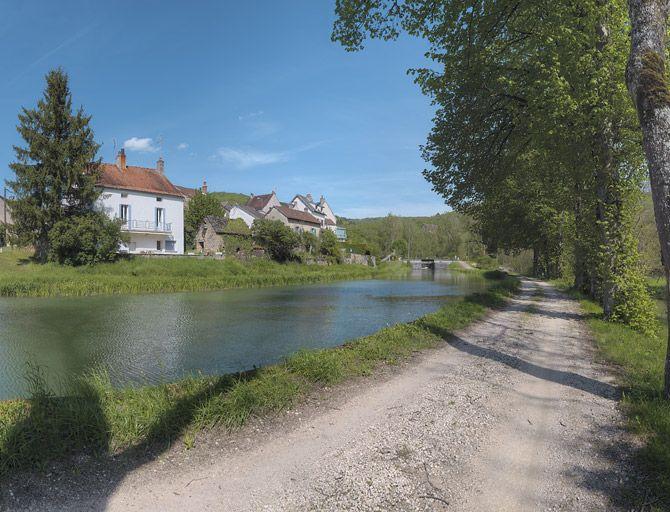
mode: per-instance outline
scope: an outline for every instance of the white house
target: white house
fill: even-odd
[[[317,236],[320,234],[321,222],[315,217],[308,212],[301,211],[288,206],[281,205],[272,208],[265,217],[270,220],[278,220],[295,231],[300,232],[309,232]]]
[[[183,192],[170,182],[164,173],[164,160],[158,159],[156,169],[126,165],[126,152],[122,149],[119,153],[116,164],[101,164],[98,186],[103,190],[99,200],[99,207],[112,218],[123,219],[122,230],[128,234],[130,239],[129,243],[120,248],[120,252],[141,253],[184,254],[184,207],[185,197]]]
[[[314,202],[313,198],[311,194],[302,195],[298,193],[291,202],[291,207],[297,210],[309,213],[320,221],[322,228],[328,229],[334,231],[340,241],[346,241],[346,229],[337,226],[337,220],[333,211],[322,194],[318,202]]]
[[[264,216],[261,212],[252,208],[248,206],[242,205],[227,205],[223,207],[226,211],[229,219],[240,219],[244,221],[246,225],[250,228],[252,227],[253,223],[256,219],[263,218]]]

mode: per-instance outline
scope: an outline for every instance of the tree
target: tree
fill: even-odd
[[[668,17],[670,13],[670,0],[628,0],[631,29],[631,45],[626,78],[627,86],[637,111],[642,131],[644,149],[650,180],[656,222],[666,280],[666,304],[668,308],[668,319],[670,323],[670,87],[668,83],[666,68],[667,32]],[[665,372],[664,397],[670,401],[670,333],[665,361]]]
[[[320,237],[320,254],[334,258],[338,261],[341,259],[341,256],[339,248],[339,242],[334,232],[328,229],[322,229]]]
[[[255,242],[266,250],[271,258],[276,261],[283,262],[293,259],[294,255],[294,251],[300,244],[301,240],[300,235],[278,220],[258,219],[254,221],[252,228],[252,236]]]
[[[395,253],[397,257],[402,258],[406,257],[408,252],[408,245],[406,239],[400,238],[393,242],[391,248]]]
[[[310,254],[318,252],[319,248],[319,240],[316,235],[308,231],[304,231],[301,235],[301,243],[305,251]]]
[[[86,115],[81,107],[73,114],[67,74],[60,68],[46,74],[46,88],[35,109],[21,109],[17,130],[25,142],[25,146],[14,146],[16,161],[9,165],[16,177],[8,183],[15,193],[15,199],[10,201],[15,233],[21,242],[34,245],[36,260],[44,262],[49,254],[49,233],[55,224],[70,217],[83,215],[93,210],[94,204],[100,193],[96,186],[99,164],[96,157],[99,146],[95,141],[90,124],[91,117]]]
[[[57,263],[76,266],[81,265],[88,265],[116,260],[119,245],[128,238],[122,234],[120,221],[111,219],[102,212],[93,211],[80,215],[74,216],[58,221],[49,232],[49,248],[48,259]]]
[[[213,195],[203,193],[199,189],[186,206],[184,213],[184,229],[185,245],[188,247],[193,247],[196,234],[205,217],[210,216],[214,216],[223,217],[225,212],[219,200]]]

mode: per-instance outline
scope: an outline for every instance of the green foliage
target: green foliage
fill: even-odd
[[[8,230],[6,225],[2,223],[0,223],[0,247],[4,247],[8,244],[9,236]]]
[[[309,254],[316,254],[319,250],[319,238],[314,234],[307,231],[301,232],[301,244],[305,251]]]
[[[395,253],[399,257],[406,257],[408,249],[408,242],[404,239],[396,239],[391,246],[391,248]]]
[[[205,217],[212,216],[223,217],[225,212],[218,198],[212,194],[204,194],[198,190],[195,195],[189,201],[185,207],[184,212],[184,234],[186,247],[193,247],[197,232]]]
[[[47,388],[39,369],[33,369],[29,375],[34,384],[31,399],[0,402],[0,477],[19,469],[42,467],[48,462],[85,451],[103,455],[134,450],[140,453],[155,443],[169,443],[180,437],[190,447],[199,431],[218,425],[231,429],[238,428],[254,416],[276,413],[285,409],[326,384],[334,384],[349,378],[367,375],[383,364],[394,364],[418,351],[437,346],[455,331],[484,316],[490,307],[499,307],[518,286],[518,279],[497,276],[489,290],[459,301],[451,301],[436,312],[414,322],[385,328],[370,336],[353,340],[338,348],[299,352],[280,364],[236,376],[190,377],[171,383],[152,386],[113,389],[106,373],[95,372],[73,382],[64,397],[57,397]]]
[[[336,236],[334,232],[328,229],[322,229],[321,231],[319,243],[319,251],[322,255],[330,257],[336,259],[338,262],[341,258],[339,243]]]
[[[478,235],[474,233],[472,218],[456,212],[448,212],[429,217],[401,217],[390,214],[384,218],[350,219],[339,219],[337,224],[346,228],[348,239],[342,246],[345,250],[351,249],[358,254],[368,253],[383,257],[392,252],[394,243],[399,240],[407,241],[408,249],[401,254],[406,257],[409,250],[412,258],[445,258],[457,256],[461,259],[467,260],[484,253],[484,248]]]
[[[552,1],[550,10],[541,1],[464,3],[454,0],[439,2],[340,0],[336,4],[337,17],[332,37],[350,50],[360,50],[366,37],[394,40],[403,31],[427,41],[433,66],[411,70],[423,92],[437,105],[434,124],[422,154],[432,165],[423,175],[456,211],[470,215],[489,253],[533,251],[533,273],[545,277],[573,274],[576,286],[602,302],[607,316],[644,330],[649,321],[636,244],[630,242],[633,232],[632,209],[645,172],[637,116],[624,83],[629,46],[627,6],[625,0],[572,2],[566,0]],[[668,87],[657,55],[645,55],[643,84],[663,102]]]
[[[254,241],[266,250],[271,258],[276,261],[281,262],[289,261],[294,258],[294,251],[300,244],[301,239],[300,235],[278,220],[257,219],[252,226],[252,230]]]
[[[236,205],[245,205],[249,199],[249,196],[241,193],[225,192],[208,192],[208,196],[209,195],[216,198],[219,202],[223,204]]]
[[[57,263],[76,266],[81,265],[90,265],[103,262],[109,262],[116,259],[118,249],[120,244],[126,240],[121,231],[121,223],[117,220],[110,219],[103,212],[92,212],[84,215],[73,216],[57,222],[49,232],[49,248],[48,259]]]
[[[15,194],[15,199],[8,202],[11,208],[15,231],[20,243],[29,244],[35,247],[35,256],[40,261],[45,261],[49,250],[49,232],[55,224],[71,216],[80,216],[91,212],[100,192],[96,187],[99,161],[95,160],[99,145],[95,142],[90,123],[91,117],[84,114],[82,107],[73,114],[67,74],[59,68],[46,74],[46,88],[35,109],[23,109],[19,116],[18,132],[25,142],[25,146],[15,146],[16,161],[9,165],[16,177],[8,182]]]

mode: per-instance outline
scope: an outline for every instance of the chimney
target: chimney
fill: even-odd
[[[159,173],[164,174],[164,161],[161,156],[159,158],[156,165],[156,169]]]
[[[208,190],[207,183],[204,179],[203,181],[202,188],[201,190],[203,194],[207,194]]]
[[[321,203],[319,204],[323,204],[325,201],[325,199],[323,195],[321,195],[320,198],[319,202]]]
[[[311,194],[312,193],[308,193],[306,196],[306,198],[309,202],[313,202],[313,198]]]
[[[126,168],[126,158],[125,149],[123,148],[122,147],[118,154],[117,159],[117,166],[121,169],[119,170],[124,171]]]

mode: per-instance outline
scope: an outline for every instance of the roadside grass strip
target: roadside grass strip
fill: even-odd
[[[282,363],[235,375],[187,377],[176,382],[149,386],[114,389],[105,372],[95,372],[68,384],[66,396],[58,396],[46,386],[44,375],[39,368],[29,368],[27,377],[31,388],[30,398],[0,402],[0,477],[21,469],[44,469],[48,463],[80,453],[99,455],[126,453],[181,439],[187,448],[193,446],[200,432],[219,426],[231,430],[238,429],[253,416],[261,416],[286,410],[303,399],[311,392],[349,379],[368,375],[381,365],[394,365],[419,351],[439,346],[452,333],[480,319],[492,309],[502,307],[519,286],[519,279],[497,272],[481,273],[492,283],[488,290],[448,303],[436,312],[409,323],[390,326],[371,335],[350,341],[340,347],[318,350],[303,350],[289,357]]]

